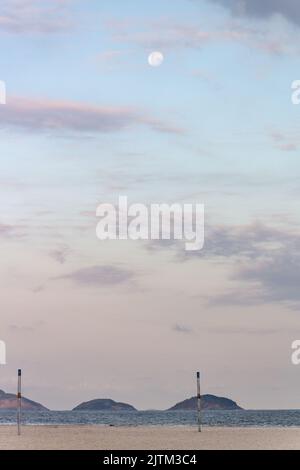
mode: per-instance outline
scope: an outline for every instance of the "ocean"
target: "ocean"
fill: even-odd
[[[180,425],[185,426],[197,425],[197,413],[192,411],[153,411],[119,412],[83,411],[24,411],[22,414],[22,424],[33,425],[84,425],[88,424],[97,425],[124,426],[151,426],[155,425],[176,426]],[[202,422],[204,426],[249,427],[300,427],[300,410],[284,410],[280,411],[265,410],[252,411],[237,410],[235,411],[202,411]],[[8,424],[12,425],[16,423],[16,412],[0,410],[0,425]]]

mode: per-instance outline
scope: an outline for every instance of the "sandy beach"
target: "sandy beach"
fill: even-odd
[[[0,429],[0,450],[44,450],[48,449],[77,450],[135,450],[142,449],[149,450],[158,449],[171,450],[175,449],[180,450],[188,449],[203,450],[236,450],[257,449],[261,450],[292,449],[300,449],[300,428],[204,428],[202,434],[198,433],[196,428],[186,427],[164,427],[158,426],[150,427],[117,427],[95,426],[27,426],[23,427],[21,436],[17,436],[16,427],[3,425]]]

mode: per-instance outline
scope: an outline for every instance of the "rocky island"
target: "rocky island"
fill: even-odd
[[[16,410],[18,405],[18,402],[16,394],[8,393],[7,393],[2,390],[0,390],[0,410]],[[39,403],[35,402],[24,397],[22,397],[21,402],[22,408],[23,410],[34,411],[44,411],[48,410],[48,409]]]
[[[115,411],[137,411],[134,407],[128,404],[120,402],[117,402],[111,399],[95,399],[90,401],[84,402],[75,407],[72,411],[110,411],[108,412]]]
[[[201,396],[201,409],[208,410],[241,410],[242,408],[235,402],[230,399],[207,394]],[[172,407],[166,411],[179,411],[190,410],[192,411],[197,410],[197,397],[195,396],[180,402],[176,404]]]

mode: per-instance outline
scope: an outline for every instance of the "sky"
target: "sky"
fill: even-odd
[[[15,391],[17,367],[23,370],[24,394],[52,409],[68,409],[93,398],[109,398],[130,403],[140,409],[164,409],[195,394],[195,371],[202,371],[202,392],[230,397],[246,408],[299,408],[300,368],[291,364],[291,343],[299,338],[300,274],[299,194],[300,108],[291,103],[291,82],[300,78],[300,4],[295,0],[151,0],[114,0],[106,3],[93,0],[2,0],[0,7],[0,79],[6,82],[6,105],[0,105],[0,192],[1,316],[0,339],[7,343],[7,365],[0,367],[0,389]],[[205,247],[199,252],[186,252],[180,243],[152,241],[99,241],[96,236],[96,207],[103,202],[115,204],[122,194],[132,203],[200,203],[205,205]],[[150,67],[148,57],[153,50],[162,52],[165,60],[160,67]]]

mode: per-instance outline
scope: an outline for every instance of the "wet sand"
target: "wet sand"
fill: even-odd
[[[204,428],[202,433],[198,433],[196,428],[180,426],[174,427],[151,426],[131,427],[83,426],[24,426],[19,437],[15,426],[1,425],[0,430],[0,449],[11,450],[36,450],[53,449],[74,450],[78,449],[105,450],[136,450],[140,449],[151,450],[182,450],[186,449],[203,450],[219,450],[259,449],[263,450],[272,449],[300,449],[300,428]]]

